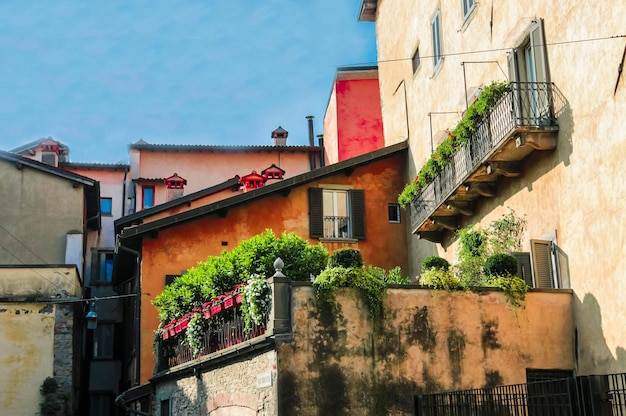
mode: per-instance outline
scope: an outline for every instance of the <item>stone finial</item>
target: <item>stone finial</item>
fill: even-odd
[[[273,264],[274,268],[275,268],[276,272],[273,277],[286,277],[282,272],[284,265],[284,263],[280,257],[278,257]]]

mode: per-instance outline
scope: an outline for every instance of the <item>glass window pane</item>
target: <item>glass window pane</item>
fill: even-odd
[[[111,215],[112,213],[112,198],[101,198],[100,200],[100,204],[101,214],[104,215]]]
[[[149,208],[154,206],[154,187],[144,187],[143,190],[143,208]]]

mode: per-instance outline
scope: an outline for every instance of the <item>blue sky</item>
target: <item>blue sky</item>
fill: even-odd
[[[375,28],[373,23],[356,21],[360,0],[267,0],[262,2],[246,0],[116,1],[43,0],[34,2],[0,1],[0,15],[4,16],[0,33],[0,150],[9,150],[39,138],[51,136],[70,146],[70,161],[112,163],[128,161],[128,145],[142,138],[149,143],[231,145],[271,145],[270,132],[280,125],[289,131],[288,145],[308,144],[307,115],[314,115],[315,134],[322,133],[324,113],[337,66],[376,63]]]

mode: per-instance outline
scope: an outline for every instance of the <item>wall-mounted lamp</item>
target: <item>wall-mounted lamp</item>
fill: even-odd
[[[86,315],[87,325],[87,329],[93,330],[97,328],[98,319],[96,311],[95,301],[92,300],[90,303],[90,309]]]

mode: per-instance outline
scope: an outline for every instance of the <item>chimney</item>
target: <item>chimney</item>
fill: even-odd
[[[309,144],[312,148],[314,145],[314,135],[313,120],[314,116],[310,115],[305,117],[308,121],[309,139]]]
[[[320,152],[320,166],[323,167],[325,166],[325,154],[324,143],[323,134],[318,134],[317,137],[319,142]]]
[[[286,146],[286,142],[288,134],[289,133],[280,126],[275,130],[273,131],[271,135],[274,140],[274,146]]]
[[[187,183],[187,180],[174,173],[173,175],[163,180],[167,189],[167,200],[168,202],[181,197],[184,196],[184,187]]]

